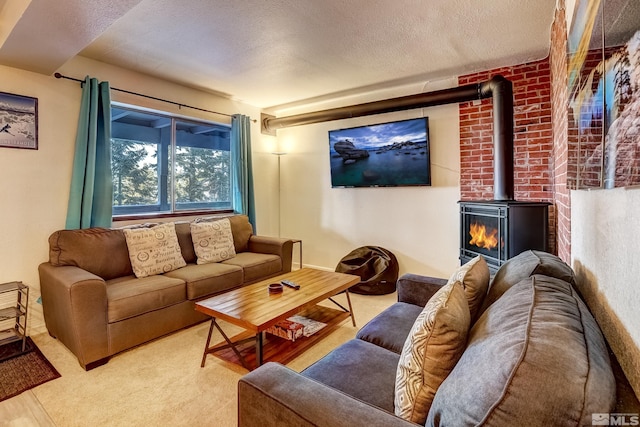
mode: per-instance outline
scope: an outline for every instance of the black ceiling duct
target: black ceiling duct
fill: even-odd
[[[500,201],[513,200],[514,194],[513,163],[513,83],[499,74],[488,81],[425,93],[354,105],[278,118],[269,115],[263,114],[261,118],[262,133],[275,135],[275,130],[282,128],[364,116],[455,103],[465,102],[492,97],[493,102],[494,158],[494,199]]]

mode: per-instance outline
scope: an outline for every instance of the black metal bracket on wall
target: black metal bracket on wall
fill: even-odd
[[[494,162],[494,200],[513,200],[514,196],[513,169],[513,131],[514,127],[513,98],[513,83],[499,74],[487,81],[447,89],[336,108],[278,118],[267,114],[261,114],[261,130],[263,134],[276,135],[276,130],[282,128],[398,111],[471,101],[488,98],[492,98],[493,104]]]

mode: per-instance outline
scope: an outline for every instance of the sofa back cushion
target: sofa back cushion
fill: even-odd
[[[534,275],[512,286],[482,314],[470,331],[467,348],[451,373],[439,388],[434,398],[426,425],[542,426],[557,425],[591,425],[592,413],[609,413],[615,402],[615,383],[605,342],[596,322],[570,283],[547,276]]]
[[[460,282],[456,281],[444,286],[433,295],[417,318],[406,340],[401,353],[396,373],[394,407],[396,416],[420,424],[424,424],[432,401],[437,389],[453,368],[464,350],[470,325],[470,313],[466,295]]]
[[[186,263],[196,263],[197,258],[195,253],[194,246],[192,238],[190,226],[191,222],[187,221],[180,221],[175,223],[175,229],[178,241],[181,251],[183,258]]]
[[[482,307],[481,312],[502,296],[510,287],[518,283],[522,280],[536,274],[544,275],[560,279],[575,286],[575,276],[573,270],[563,261],[555,255],[540,251],[528,250],[510,259],[501,266],[491,282],[489,289]]]
[[[60,230],[53,233],[49,238],[49,262],[55,266],[75,266],[88,271],[106,280],[133,274],[125,238],[122,229],[90,228],[77,230]]]
[[[114,229],[104,228],[95,228],[72,230],[60,230],[53,233],[49,238],[49,262],[55,266],[75,266],[88,271],[106,280],[134,274],[130,260],[123,229],[149,228],[158,224],[143,224]],[[246,214],[228,216],[231,226],[236,253],[247,252],[249,239],[254,232]],[[175,229],[183,258],[186,263],[196,263],[197,258],[195,252],[191,235],[190,221],[175,222]],[[223,217],[215,217],[198,219],[211,221],[218,220]]]

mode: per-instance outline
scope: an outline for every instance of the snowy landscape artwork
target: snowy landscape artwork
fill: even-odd
[[[38,149],[37,132],[37,98],[35,98],[0,92],[0,147],[34,149]]]

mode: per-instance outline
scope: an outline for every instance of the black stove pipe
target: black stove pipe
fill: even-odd
[[[491,96],[493,100],[494,164],[494,200],[501,201],[514,200],[514,175],[513,164],[514,128],[513,83],[501,76],[495,76],[490,80],[479,85],[479,90],[487,97]]]
[[[465,102],[492,97],[493,101],[494,157],[494,200],[501,201],[513,200],[514,190],[513,167],[513,94],[512,83],[500,74],[487,81],[476,84],[470,84],[453,88],[378,101],[279,118],[263,114],[261,118],[262,133],[275,135],[276,129],[383,113],[455,103]]]

